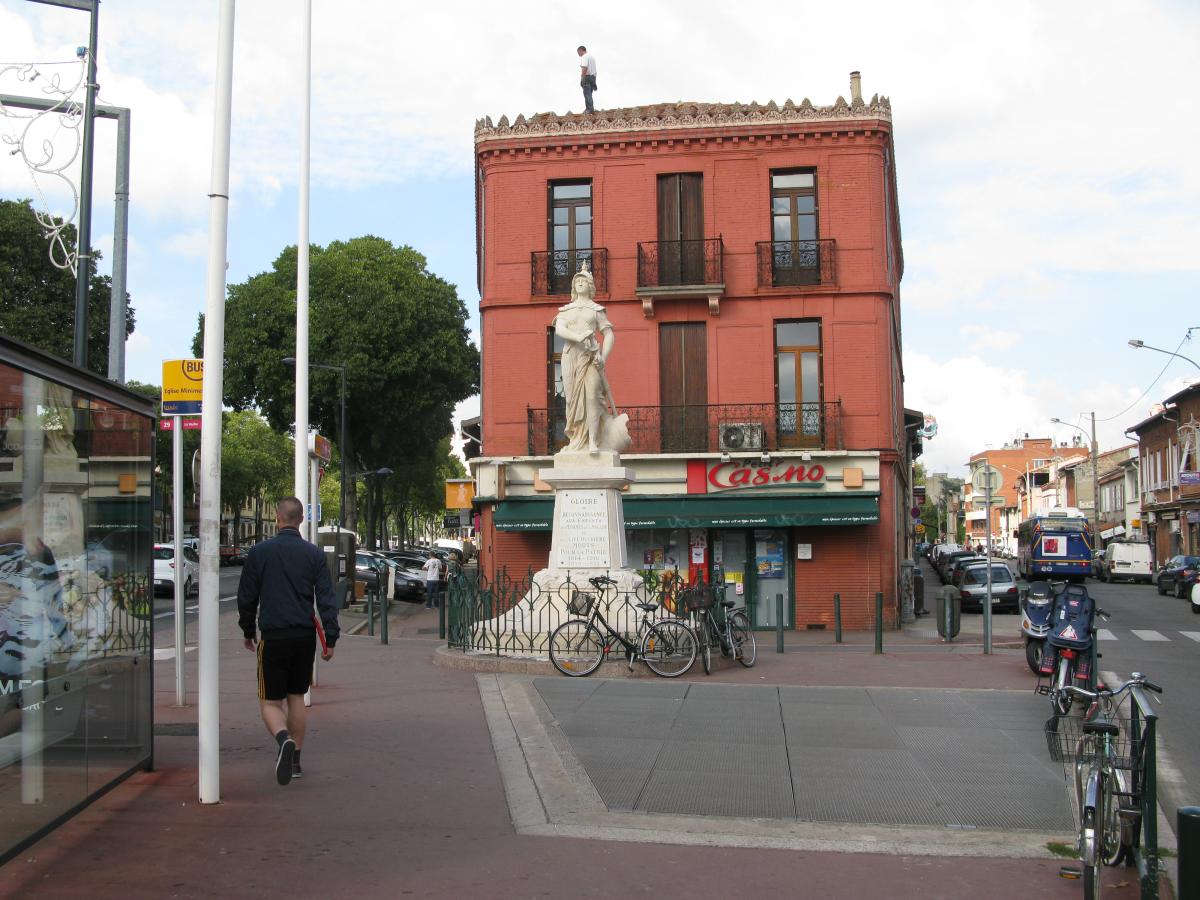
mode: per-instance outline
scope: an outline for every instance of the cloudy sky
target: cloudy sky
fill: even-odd
[[[848,71],[862,70],[864,94],[885,93],[893,103],[906,274],[902,285],[906,403],[937,416],[940,432],[925,448],[931,469],[958,471],[969,454],[1028,432],[1068,439],[1075,432],[1048,424],[1096,410],[1102,447],[1123,444],[1122,431],[1200,372],[1185,362],[1126,344],[1132,338],[1200,360],[1199,326],[1200,120],[1190,110],[1200,75],[1200,6],[1191,2],[871,2],[680,2],[611,0],[603,5],[454,2],[419,5],[381,0],[314,0],[312,241],[320,243],[371,233],[418,248],[476,311],[471,140],[476,117],[581,109],[574,46],[586,42],[598,60],[604,107],[676,100],[830,102],[848,91]],[[158,383],[161,359],[187,356],[203,298],[217,0],[105,0],[100,25],[100,102],[133,109],[130,289],[139,325],[128,346],[128,377]],[[241,0],[237,12],[229,263],[231,283],[264,270],[295,236],[298,145],[299,0]],[[87,15],[20,0],[0,0],[0,71],[8,63],[69,61],[86,38]],[[94,243],[110,255],[115,126],[98,123]],[[0,198],[39,197],[24,161],[0,152]],[[0,93],[30,94],[12,69],[0,74]],[[61,213],[70,199],[45,181],[46,201]],[[70,64],[41,67],[46,76],[76,77]],[[19,123],[0,119],[0,134],[13,134]]]

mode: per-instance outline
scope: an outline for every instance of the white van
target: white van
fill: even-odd
[[[1101,566],[1101,574],[1104,581],[1110,583],[1117,579],[1125,579],[1152,583],[1152,568],[1150,546],[1145,542],[1113,542],[1106,547]]]

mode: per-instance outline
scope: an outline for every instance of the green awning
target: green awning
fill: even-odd
[[[862,525],[879,522],[878,494],[844,494],[754,497],[740,496],[684,495],[673,497],[624,498],[625,528],[634,530],[660,528],[722,528]],[[539,498],[528,500],[508,500],[495,505],[493,520],[497,529],[503,531],[550,531],[553,518],[553,500]]]

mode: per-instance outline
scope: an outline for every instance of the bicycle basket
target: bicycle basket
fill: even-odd
[[[684,608],[690,612],[708,609],[713,606],[714,598],[711,588],[704,586],[685,588],[681,593],[681,597]]]
[[[590,614],[596,599],[594,595],[589,593],[576,590],[572,594],[571,598],[567,603],[568,610],[571,614],[581,616],[586,616]]]
[[[1102,740],[1085,741],[1082,726],[1086,716],[1078,714],[1065,716],[1053,716],[1046,721],[1044,728],[1048,751],[1052,760],[1066,764],[1071,764],[1081,761],[1086,763],[1098,758],[1102,753]],[[1121,733],[1110,738],[1109,742],[1115,766],[1124,769],[1133,769],[1132,749],[1130,738],[1130,723],[1127,717],[1117,717],[1111,719],[1121,727]]]

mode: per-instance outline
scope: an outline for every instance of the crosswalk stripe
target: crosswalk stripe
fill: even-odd
[[[1139,630],[1133,629],[1132,633],[1144,641],[1153,642],[1162,642],[1169,641],[1171,639],[1154,630]]]
[[[1180,634],[1195,641],[1200,642],[1200,632],[1194,631],[1181,631]]]
[[[1110,629],[1098,629],[1096,633],[1099,640],[1113,641],[1118,640],[1116,636]]]

